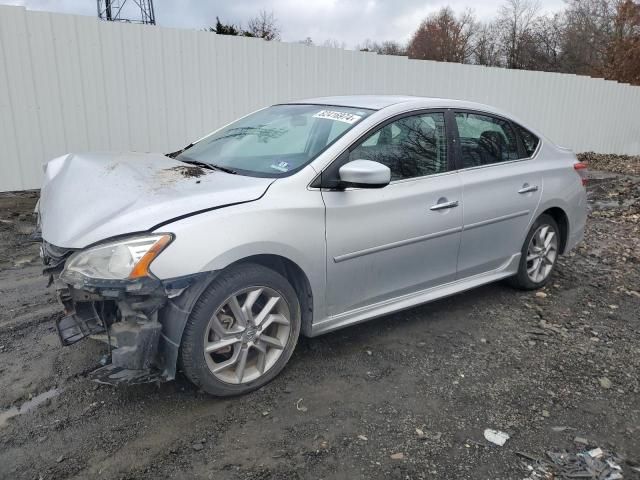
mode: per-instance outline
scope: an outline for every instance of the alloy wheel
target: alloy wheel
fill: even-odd
[[[530,280],[535,283],[539,283],[545,280],[551,272],[557,257],[558,251],[558,237],[554,228],[548,224],[543,224],[536,230],[529,243],[527,253],[526,264],[527,274]]]
[[[212,374],[221,381],[232,384],[242,384],[250,382],[262,376],[275,364],[282,354],[289,338],[291,330],[290,312],[287,303],[278,292],[265,286],[256,286],[241,290],[228,297],[212,316],[205,331],[204,344],[204,353],[206,362]]]

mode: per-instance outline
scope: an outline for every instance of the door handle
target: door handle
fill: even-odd
[[[533,192],[538,191],[538,187],[537,185],[533,185],[529,186],[528,184],[524,184],[522,188],[519,190],[518,191],[519,194],[523,194]]]
[[[438,203],[437,203],[429,208],[433,211],[452,208],[459,206],[459,202],[457,200],[453,201]]]

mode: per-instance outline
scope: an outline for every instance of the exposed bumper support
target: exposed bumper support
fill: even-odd
[[[106,331],[103,324],[96,311],[93,303],[83,302],[74,305],[74,311],[56,321],[56,327],[61,342],[63,346],[69,346],[79,341],[88,336]]]
[[[88,375],[90,379],[98,383],[112,385],[130,385],[161,382],[168,380],[160,371],[152,369],[136,370],[126,369],[110,364],[95,370]]]
[[[161,324],[155,320],[139,322],[126,321],[113,324],[110,329],[110,332],[115,341],[117,348],[112,351],[112,362],[113,366],[131,370],[147,370],[155,366],[161,329]]]
[[[175,376],[181,338],[189,315],[201,293],[215,276],[215,271],[164,281],[149,279],[135,283],[128,281],[85,284],[75,286],[57,282],[58,297],[67,315],[55,322],[62,345],[70,345],[88,336],[98,335],[110,345],[111,363],[91,373],[90,378],[100,383],[113,384],[133,384],[172,380]]]

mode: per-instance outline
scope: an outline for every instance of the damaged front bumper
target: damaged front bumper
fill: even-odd
[[[107,343],[109,350],[106,365],[90,373],[90,378],[95,381],[108,384],[134,384],[173,380],[175,375],[181,337],[189,315],[198,297],[214,276],[214,271],[163,281],[156,278],[146,277],[130,280],[100,280],[59,276],[58,272],[44,271],[53,276],[58,298],[66,314],[55,323],[62,346],[71,345],[85,338],[90,337]]]
[[[65,316],[55,322],[62,345],[68,346],[90,336],[105,341],[109,345],[110,363],[90,375],[93,379],[106,383],[132,383],[132,379],[136,379],[135,383],[171,379],[175,372],[168,368],[163,359],[159,354],[162,326],[158,319],[158,312],[166,304],[168,297],[160,281],[133,282],[103,282],[79,286],[65,283],[61,279],[56,284],[58,298],[65,310]]]

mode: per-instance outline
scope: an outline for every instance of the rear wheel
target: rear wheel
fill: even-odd
[[[533,224],[526,238],[523,246],[517,275],[509,279],[511,284],[517,288],[528,290],[541,288],[547,283],[556,264],[560,246],[559,229],[554,219],[547,214],[543,214]]]
[[[241,264],[230,268],[213,281],[195,305],[184,332],[180,355],[182,367],[188,378],[195,384],[212,395],[223,396],[242,394],[258,388],[270,381],[282,370],[293,353],[300,331],[300,306],[294,290],[286,279],[276,272],[260,265],[250,264]]]

